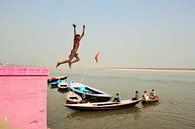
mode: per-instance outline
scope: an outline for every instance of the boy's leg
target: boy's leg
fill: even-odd
[[[71,62],[70,60],[69,65],[70,69],[72,67],[70,66],[74,63],[78,62],[80,59],[78,55],[78,53],[75,54],[75,59]]]
[[[71,52],[70,56],[69,54],[69,59],[59,62],[57,62],[56,69],[59,65],[71,62],[74,57],[74,53]]]
[[[70,62],[69,58],[68,60],[64,60],[64,61],[57,62],[56,67],[56,69],[59,65],[64,64]]]
[[[76,54],[75,59],[76,60],[74,60],[70,63],[75,63],[79,61],[80,61],[80,59],[78,55],[79,54]]]
[[[69,60],[68,65],[69,63],[69,67],[71,70],[71,65],[72,63],[71,62],[75,56],[75,52],[72,52],[71,50],[71,55],[69,56]]]

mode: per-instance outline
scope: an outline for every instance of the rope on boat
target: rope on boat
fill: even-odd
[[[87,68],[84,72],[82,78],[80,82],[82,84],[86,76],[86,75],[88,72],[93,62],[93,60],[92,60]]]

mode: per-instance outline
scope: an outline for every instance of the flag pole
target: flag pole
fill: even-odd
[[[88,73],[89,69],[91,66],[93,62],[93,60],[92,60],[87,68],[84,72],[82,78],[80,82],[81,84],[83,82],[85,78],[87,73]],[[99,58],[98,60],[99,56],[100,51],[99,50],[95,57],[96,63],[98,63],[98,62]]]
[[[89,71],[89,69],[91,66],[93,61],[91,61],[89,65],[85,71],[84,72],[80,83],[83,83],[84,80],[88,71]]]

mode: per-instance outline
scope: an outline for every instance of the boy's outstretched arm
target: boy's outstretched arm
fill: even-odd
[[[85,25],[83,25],[83,31],[81,37],[81,39],[84,35],[85,31]]]
[[[76,24],[73,24],[74,30],[74,37],[76,34]]]

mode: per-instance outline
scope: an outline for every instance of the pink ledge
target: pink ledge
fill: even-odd
[[[13,75],[21,76],[19,75],[24,76],[47,76],[49,72],[50,71],[46,68],[26,68],[10,67],[0,67],[0,76],[15,76]]]
[[[3,119],[7,120],[11,127],[15,128],[28,129],[47,129],[47,77],[50,71],[46,68],[30,68],[8,67],[0,67],[0,120]]]

